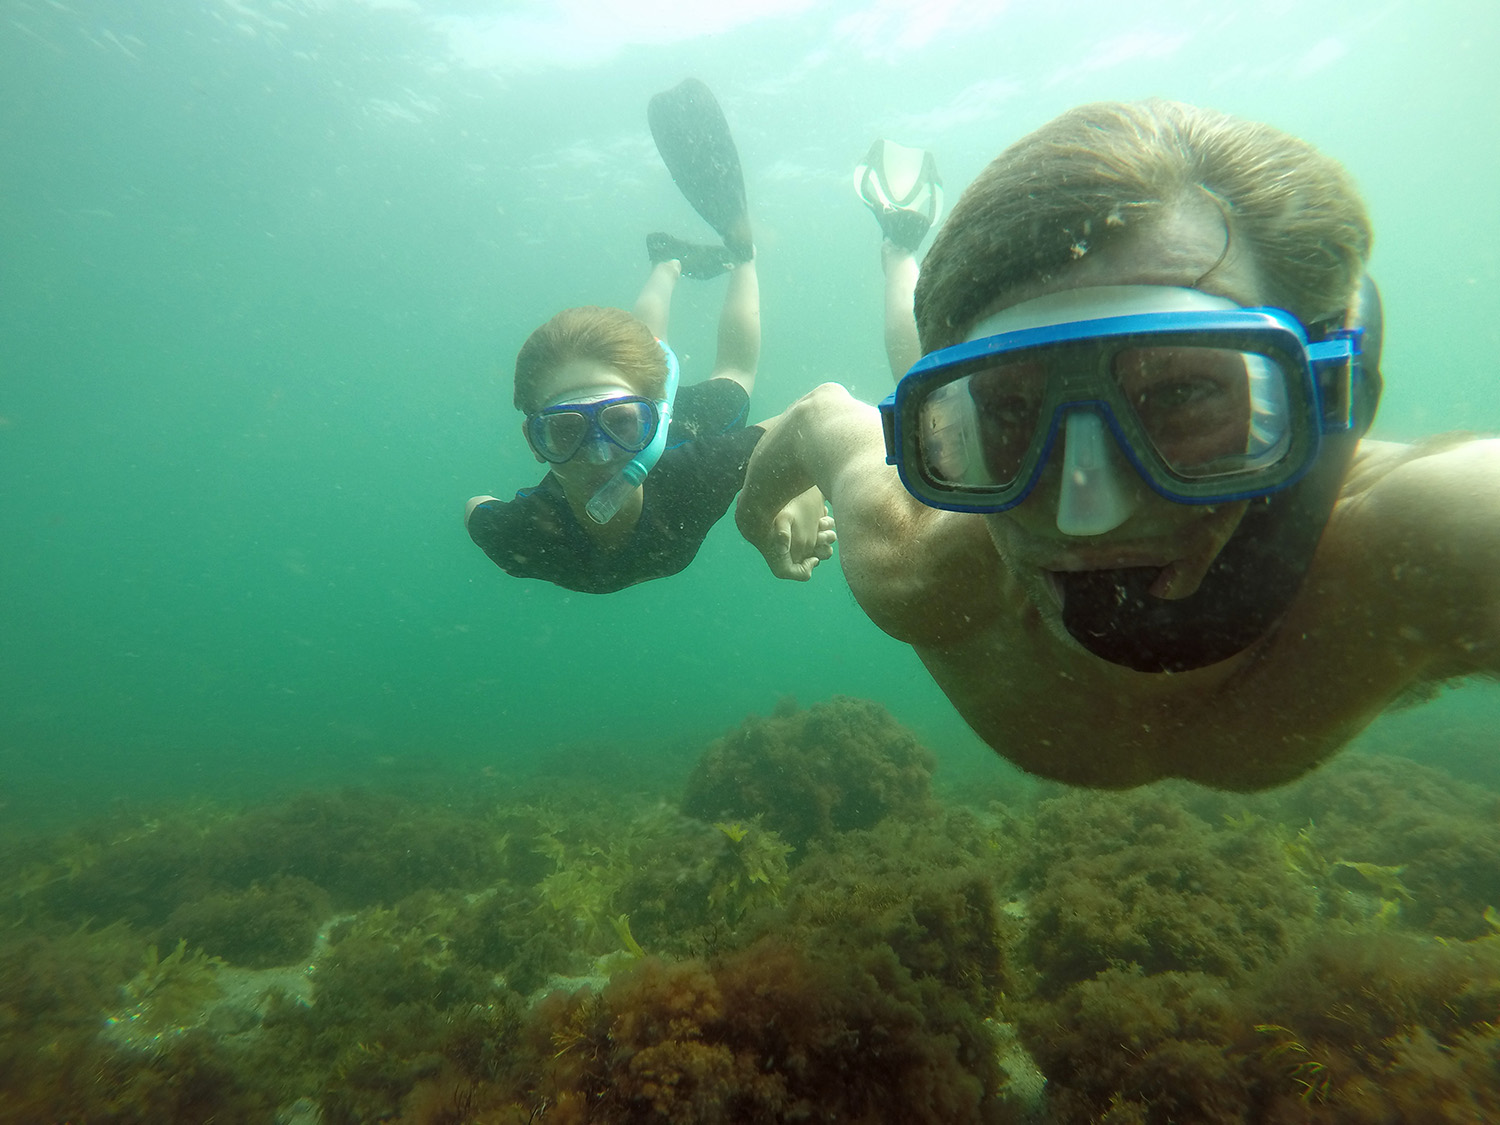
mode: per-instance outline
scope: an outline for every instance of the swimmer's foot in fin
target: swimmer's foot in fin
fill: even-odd
[[[683,276],[697,280],[707,280],[722,275],[740,263],[737,258],[726,246],[695,244],[663,232],[649,233],[646,239],[648,258],[654,263],[672,260],[680,261]]]
[[[754,256],[753,245],[740,158],[722,110],[707,85],[691,77],[670,90],[654,95],[648,106],[648,121],[660,155],[685,198],[721,237],[737,263],[748,261]]]
[[[943,201],[942,185],[933,153],[884,140],[876,140],[863,163],[854,170],[855,191],[878,220],[885,238],[898,247],[914,253],[940,215]]]

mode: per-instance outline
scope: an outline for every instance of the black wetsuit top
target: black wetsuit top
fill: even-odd
[[[609,593],[648,580],[677,574],[692,561],[711,527],[722,517],[742,484],[748,460],[763,430],[745,425],[749,397],[737,381],[715,378],[678,390],[668,437],[669,445],[645,480],[641,514],[627,539],[613,547],[601,546],[579,524],[556,477],[550,472],[537,487],[518,491],[513,502],[487,501],[475,507],[467,521],[470,536],[496,564],[513,576],[543,579],[578,592]]]

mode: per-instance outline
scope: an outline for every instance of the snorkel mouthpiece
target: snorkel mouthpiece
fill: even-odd
[[[1064,436],[1065,451],[1056,521],[1058,530],[1069,536],[1092,536],[1106,533],[1123,524],[1135,508],[1135,500],[1125,492],[1112,461],[1109,445],[1112,440],[1101,417],[1092,410],[1072,410],[1066,416]]]
[[[680,375],[679,363],[675,354],[665,341],[659,341],[667,362],[667,378],[664,398],[657,403],[660,420],[656,432],[648,446],[631,460],[591,497],[585,507],[587,515],[596,523],[602,525],[613,519],[633,490],[641,485],[666,448],[667,434]]]
[[[596,523],[602,525],[608,523],[618,512],[633,489],[644,482],[650,466],[641,466],[639,456],[625,466],[600,488],[588,502],[585,509],[589,517]]]

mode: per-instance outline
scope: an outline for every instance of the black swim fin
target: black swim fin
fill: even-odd
[[[656,232],[647,235],[646,243],[649,260],[654,263],[677,259],[681,266],[682,276],[697,280],[708,280],[724,274],[735,267],[739,262],[724,245],[693,244],[664,232]]]
[[[648,121],[660,155],[685,198],[721,237],[737,261],[748,261],[754,255],[740,158],[723,112],[707,85],[690,77],[672,89],[653,96],[648,107]]]
[[[941,213],[943,200],[942,182],[932,153],[881,139],[875,141],[863,162],[854,171],[855,191],[879,221],[884,236],[895,245],[914,254]]]

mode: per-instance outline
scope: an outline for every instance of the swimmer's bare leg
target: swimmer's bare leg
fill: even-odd
[[[730,273],[727,290],[719,319],[716,361],[712,376],[730,378],[740,383],[748,394],[753,392],[761,344],[761,323],[758,278],[754,259],[738,264]]]
[[[681,265],[679,261],[672,259],[656,263],[638,295],[633,311],[635,316],[646,324],[658,339],[667,340],[672,296],[681,275]]]
[[[897,383],[920,357],[920,345],[913,311],[914,293],[919,274],[919,267],[914,253],[887,240],[882,240],[881,255],[884,278],[884,339],[887,358],[894,378]]]

